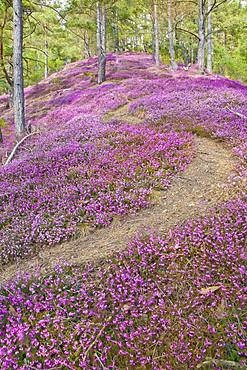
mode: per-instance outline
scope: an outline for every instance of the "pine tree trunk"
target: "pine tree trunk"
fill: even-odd
[[[24,97],[23,74],[23,62],[22,58],[23,46],[23,30],[22,7],[22,0],[13,0],[13,63],[14,67],[13,86],[13,103],[14,117],[16,137],[18,141],[22,137],[25,132],[25,116]]]
[[[224,47],[226,50],[227,46],[227,35],[226,31],[223,32],[224,36]]]
[[[97,4],[97,38],[98,60],[98,83],[100,84],[105,81],[106,77],[105,75],[106,73],[106,21],[105,6],[99,2]]]
[[[212,0],[208,0],[208,27],[208,31],[207,50],[207,71],[210,73],[212,73],[212,55],[213,51],[212,36],[212,11],[210,11],[212,6],[211,1]]]
[[[9,108],[13,108],[13,85],[11,86],[9,86],[8,91],[8,106]]]
[[[44,73],[44,77],[47,78],[49,74],[49,61],[48,46],[47,34],[45,32],[45,41],[44,45],[45,49],[45,58]]]
[[[154,22],[154,18],[152,15],[152,59],[154,63],[155,61],[155,29]]]
[[[198,0],[199,7],[199,11],[198,30],[199,43],[198,48],[198,53],[197,57],[199,70],[202,74],[203,73],[205,69],[205,0]]]
[[[119,52],[119,36],[118,19],[118,12],[116,8],[113,11],[113,17],[114,19],[112,23],[112,28],[114,39],[114,52]]]
[[[154,26],[155,44],[155,52],[154,54],[155,58],[155,62],[156,66],[159,66],[160,64],[159,47],[159,31],[158,14],[157,3],[155,2],[153,3],[154,15]],[[156,1],[158,0],[154,0]]]
[[[180,47],[181,45],[181,51],[183,58],[183,62],[184,60],[185,67],[188,67],[190,60],[189,54],[185,44],[183,43],[185,42],[181,42]]]
[[[168,0],[168,30],[169,46],[170,60],[171,66],[173,70],[177,70],[177,66],[178,67],[175,59],[174,40],[173,35],[172,16],[172,0]]]
[[[88,32],[89,31],[85,30],[84,35],[84,39],[85,53],[88,58],[92,57],[91,56],[91,53],[89,45],[89,39]]]

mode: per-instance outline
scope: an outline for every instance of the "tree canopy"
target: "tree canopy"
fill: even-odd
[[[65,64],[97,54],[97,47],[96,34],[97,30],[96,1],[92,0],[23,0],[24,33],[23,48],[24,79],[26,86],[37,82],[47,75],[62,68]],[[187,0],[170,0],[170,18],[167,0],[160,0],[156,2],[149,0],[115,0],[103,1],[106,9],[106,52],[142,51],[152,52],[154,27],[153,7],[155,4],[159,25],[159,44],[161,61],[169,64],[169,34],[171,34],[169,20],[171,17],[176,63],[196,63],[198,48],[198,2]],[[247,29],[246,25],[247,15],[247,7],[245,2],[240,0],[216,1],[212,2],[212,15],[213,71],[245,82],[247,81]],[[0,4],[0,93],[7,92],[12,82],[13,73],[12,0],[2,0]],[[208,35],[206,29],[205,36],[207,41]],[[206,8],[207,2],[203,1]]]

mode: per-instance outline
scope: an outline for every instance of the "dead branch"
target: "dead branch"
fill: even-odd
[[[39,133],[39,131],[35,131],[35,132],[30,133],[24,137],[16,144],[11,153],[8,157],[4,165],[5,166],[9,164],[11,162],[15,155],[17,150],[20,146],[27,138],[31,136]]]
[[[230,369],[237,369],[242,370],[246,369],[246,366],[233,361],[224,360],[218,359],[220,360],[208,358],[207,360],[197,365],[197,369],[200,369],[205,367],[206,366],[210,365],[219,366],[223,368]]]
[[[227,108],[230,112],[236,115],[241,118],[246,119],[247,119],[247,116],[246,116],[243,114],[236,111],[231,110],[233,109]]]
[[[86,350],[84,354],[83,358],[85,361],[88,353],[92,348],[102,334],[110,320],[112,319],[112,315],[108,317],[101,329],[95,338],[91,343]]]

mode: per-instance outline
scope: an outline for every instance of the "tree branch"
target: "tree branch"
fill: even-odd
[[[199,39],[198,35],[188,30],[182,29],[184,28],[176,27],[176,30],[179,30],[183,32],[188,33],[195,37],[199,40]]]
[[[39,133],[39,131],[35,131],[35,132],[29,134],[24,137],[16,144],[11,153],[7,159],[4,165],[5,166],[6,166],[11,162],[15,155],[17,150],[20,146],[27,138],[31,136]]]

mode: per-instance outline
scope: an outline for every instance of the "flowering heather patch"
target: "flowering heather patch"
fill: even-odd
[[[244,266],[247,205],[242,199],[235,199],[212,211],[208,216],[189,222],[184,226],[175,228],[165,239],[154,236],[135,240],[125,254],[118,255],[104,266],[96,270],[91,266],[83,269],[67,268],[60,268],[52,274],[44,277],[34,278],[25,277],[8,285],[0,290],[0,364],[2,369],[16,369],[25,370],[34,368],[79,369],[175,369],[193,369],[207,357],[243,362],[245,345],[244,332],[246,326],[244,309],[245,305],[244,284],[246,280],[246,270]]]
[[[94,227],[108,225],[112,220],[114,216],[120,216],[130,212],[134,212],[148,204],[148,196],[153,188],[165,189],[169,184],[171,176],[179,170],[183,170],[190,161],[193,154],[191,135],[186,133],[181,134],[173,131],[167,132],[159,128],[154,128],[146,125],[144,130],[142,125],[135,126],[127,125],[104,125],[95,118],[77,118],[59,130],[50,131],[42,136],[35,144],[35,151],[33,155],[23,155],[22,159],[1,170],[0,175],[0,228],[1,248],[0,252],[2,263],[6,263],[15,258],[30,254],[43,245],[52,245],[68,238],[78,230],[77,226],[81,224]]]
[[[246,87],[223,78],[188,76],[183,70],[174,75],[162,67],[159,72],[152,68],[151,57],[141,54],[128,54],[121,56],[109,55],[107,65],[108,82],[100,86],[95,86],[96,58],[73,64],[34,87],[26,89],[28,121],[43,131],[42,135],[33,136],[11,164],[0,171],[0,230],[2,264],[34,252],[45,244],[52,245],[73,236],[81,224],[94,227],[109,224],[113,218],[146,207],[151,189],[166,189],[173,174],[185,168],[193,156],[192,132],[221,138],[232,144],[237,155],[244,160],[246,153],[246,120],[238,116],[235,111],[246,115]],[[117,256],[100,267],[88,266],[82,268],[60,267],[52,274],[42,277],[24,277],[0,288],[0,367],[5,370],[10,369],[149,369],[159,370],[192,369],[208,357],[244,363],[245,338],[243,333],[246,328],[244,284],[246,279],[245,249],[247,203],[239,198],[223,204],[208,215],[171,230],[167,237],[150,236],[133,241],[126,252]],[[122,122],[103,123],[103,114],[133,101],[129,108],[131,113],[145,115],[145,122],[133,125]],[[0,99],[0,113],[9,124],[4,130],[2,153],[13,145],[13,130],[11,112],[4,109],[6,96]]]
[[[137,113],[144,110],[147,120],[157,124],[162,124],[169,123],[173,128],[189,130],[188,131],[223,139],[235,146],[235,153],[241,157],[247,159],[246,145],[247,137],[247,129],[246,118],[240,117],[238,113],[245,115],[247,118],[247,87],[236,82],[221,78],[215,79],[210,79],[206,77],[184,77],[163,80],[163,84],[158,85],[156,80],[156,89],[153,93],[142,98],[134,102],[130,105],[130,113]]]
[[[183,170],[192,157],[191,144],[191,134],[186,132],[206,133],[232,143],[235,153],[242,158],[246,158],[246,120],[232,112],[247,114],[247,89],[241,84],[214,76],[213,78],[193,76],[180,71],[177,75],[170,73],[164,66],[157,72],[152,66],[151,57],[144,54],[129,54],[118,56],[109,54],[107,64],[107,73],[108,81],[100,86],[95,85],[97,66],[97,58],[92,58],[69,65],[62,71],[51,76],[37,85],[26,89],[26,119],[42,131],[42,135],[33,136],[19,153],[17,159],[9,166],[0,171],[0,235],[2,239],[1,260],[5,263],[14,258],[28,254],[44,244],[55,244],[76,233],[78,224],[85,223],[93,226],[109,224],[113,217],[137,210],[147,205],[148,195],[153,187],[167,187],[171,173]],[[103,124],[103,115],[133,101],[129,108],[131,113],[136,114],[141,110],[146,121],[137,126],[129,126],[122,122]],[[13,146],[13,124],[11,111],[3,109],[7,99],[3,96],[0,100],[0,113],[7,123],[7,127],[3,129],[4,141],[0,148],[2,155]]]
[[[1,262],[6,263],[18,257],[22,257],[33,253],[44,245],[52,245],[67,239],[76,233],[79,225],[86,225],[90,227],[108,225],[115,216],[120,216],[147,206],[148,196],[153,188],[166,188],[172,175],[178,171],[183,170],[193,156],[191,133],[183,132],[178,133],[165,127],[157,127],[147,124],[133,126],[118,123],[104,124],[102,117],[106,112],[114,110],[134,99],[160,89],[161,81],[152,81],[148,69],[151,63],[150,56],[130,55],[118,56],[108,55],[108,77],[113,80],[99,86],[95,85],[97,58],[92,58],[67,66],[64,70],[51,76],[37,85],[26,89],[26,111],[27,121],[42,131],[42,135],[32,136],[18,154],[12,164],[0,170],[0,236],[2,241],[0,250]],[[12,111],[3,109],[7,98],[3,96],[0,100],[0,111],[8,125],[3,129],[4,141],[0,149],[2,154],[13,146],[13,126]],[[119,72],[129,73],[127,78],[119,83],[114,82],[114,74]]]

